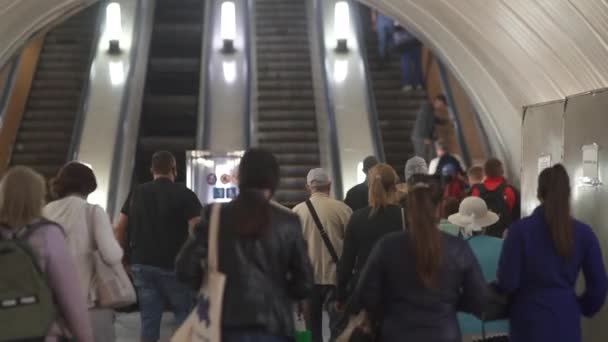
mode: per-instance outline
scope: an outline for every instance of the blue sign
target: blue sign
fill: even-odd
[[[226,191],[225,190],[227,189],[221,188],[217,188],[217,187],[213,189],[213,198],[216,199],[222,199],[226,197],[225,195]]]
[[[226,197],[232,199],[236,198],[238,193],[238,192],[236,187],[232,187],[227,189],[226,188],[227,192]]]

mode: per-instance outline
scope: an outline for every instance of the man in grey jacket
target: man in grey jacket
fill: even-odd
[[[414,148],[415,155],[424,158],[428,163],[433,157],[433,142],[436,137],[435,126],[437,124],[444,124],[444,121],[436,116],[436,112],[446,110],[447,108],[447,103],[446,98],[442,93],[434,98],[433,103],[425,103],[418,112],[411,136]]]

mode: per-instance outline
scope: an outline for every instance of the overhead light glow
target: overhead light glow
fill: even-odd
[[[342,59],[336,59],[334,62],[334,66],[333,70],[334,80],[337,83],[343,83],[346,79],[348,75],[348,60]]]
[[[221,23],[220,34],[223,44],[223,48],[224,52],[234,52],[234,42],[236,38],[236,7],[234,1],[224,1],[221,6]]]
[[[115,86],[124,84],[125,79],[125,75],[124,66],[122,61],[111,61],[113,62],[109,62],[109,71],[111,84]]]
[[[120,41],[123,35],[121,9],[120,4],[113,2],[106,7],[106,14],[105,33],[108,38],[109,42],[109,48],[111,53],[115,53],[120,52]]]
[[[237,75],[236,70],[236,62],[234,61],[224,61],[223,63],[222,61],[223,72],[224,78],[227,83],[234,83],[236,79]]]
[[[334,11],[334,32],[336,37],[337,43],[337,50],[340,52],[346,52],[348,49],[348,40],[350,32],[350,9],[348,3],[345,1],[339,1],[335,4]]]

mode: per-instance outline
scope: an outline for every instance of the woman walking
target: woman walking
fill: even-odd
[[[567,342],[582,342],[581,329],[581,316],[591,317],[599,311],[605,302],[608,284],[601,251],[597,238],[590,227],[572,217],[570,204],[571,192],[569,177],[564,167],[558,164],[543,171],[539,177],[537,194],[541,204],[532,215],[516,223],[509,229],[500,260],[498,275],[498,282],[501,289],[511,295],[510,323],[511,327],[511,341],[518,342],[538,341]],[[585,278],[585,291],[579,296],[575,290],[575,284],[581,270]]]

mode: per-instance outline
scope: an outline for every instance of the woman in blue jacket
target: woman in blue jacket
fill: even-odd
[[[510,229],[502,250],[498,273],[498,282],[500,288],[511,295],[510,325],[511,331],[511,341],[518,342],[540,341],[565,342],[581,342],[581,314],[588,318],[597,313],[603,306],[608,288],[608,283],[601,250],[597,238],[589,226],[572,218],[570,207],[570,197],[571,191],[568,174],[563,166],[558,164],[543,171],[539,176],[538,195],[541,204],[532,215],[514,224]],[[586,289],[579,297],[575,291],[575,283],[581,269],[585,278]]]

